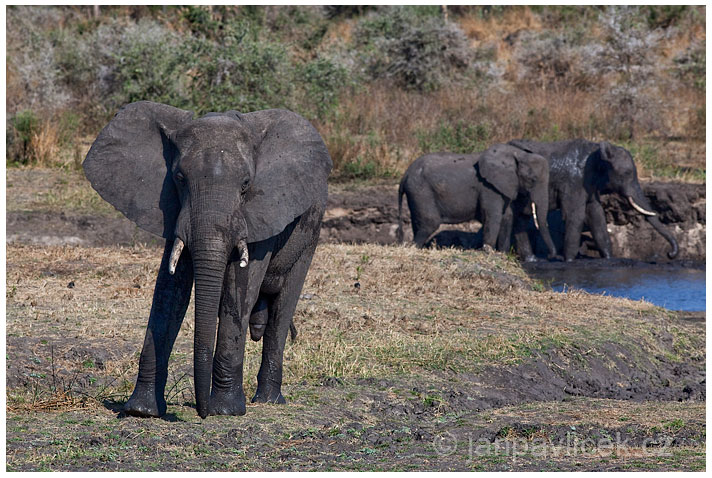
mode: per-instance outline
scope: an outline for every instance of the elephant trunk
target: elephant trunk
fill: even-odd
[[[644,194],[640,185],[636,183],[628,192],[627,197],[628,201],[635,210],[645,216],[645,218],[656,231],[670,243],[671,249],[667,254],[670,259],[674,259],[678,255],[679,251],[678,243],[670,231],[665,228],[653,210],[648,200]]]
[[[224,247],[212,249],[202,249],[191,251],[193,259],[195,284],[195,323],[194,346],[194,375],[196,399],[196,407],[200,417],[205,418],[208,414],[212,374],[213,358],[218,312],[227,262],[227,257]]]

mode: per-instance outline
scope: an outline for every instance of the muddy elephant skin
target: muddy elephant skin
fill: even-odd
[[[636,168],[630,152],[623,148],[604,141],[599,143],[578,139],[555,142],[538,142],[524,139],[511,141],[507,143],[523,150],[544,156],[549,162],[549,206],[551,210],[560,209],[565,224],[564,243],[564,257],[567,262],[575,259],[579,251],[582,229],[587,225],[603,258],[611,258],[611,241],[607,228],[605,213],[601,204],[601,194],[615,193],[621,196],[634,210],[643,215],[653,228],[670,243],[671,249],[667,256],[672,259],[676,257],[679,249],[677,242],[671,233],[663,226],[643,192],[638,180]]]
[[[545,214],[536,219],[536,210],[548,211],[548,164],[546,159],[536,154],[527,153],[508,145],[496,144],[483,152],[474,154],[461,154],[442,152],[423,155],[410,165],[400,183],[398,196],[399,212],[398,241],[403,241],[402,198],[405,194],[410,212],[415,245],[423,248],[441,224],[455,224],[476,219],[482,220],[483,225],[484,245],[502,250],[508,250],[514,217],[515,237],[518,243],[520,239],[520,224],[533,216],[543,238],[553,256],[555,251],[549,232]],[[526,259],[533,259],[531,253]]]
[[[243,357],[248,326],[253,339],[264,341],[257,390],[252,402],[285,403],[281,390],[284,347],[302,286],[316,246],[327,198],[327,177],[333,164],[318,132],[302,117],[286,110],[214,113],[193,120],[193,113],[158,103],[138,102],[123,107],[97,137],[84,162],[85,174],[99,194],[140,227],[167,240],[158,274],[135,388],[125,407],[126,414],[157,417],[166,413],[165,391],[168,360],[195,286],[194,372],[197,413],[203,418],[209,415],[243,415],[246,409],[243,387]]]

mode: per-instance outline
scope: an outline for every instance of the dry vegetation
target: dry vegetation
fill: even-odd
[[[705,99],[704,7],[488,7],[451,7],[446,21],[438,7],[264,7],[105,7],[97,19],[89,7],[12,7],[8,13],[8,162],[78,167],[86,149],[76,138],[92,138],[122,104],[140,99],[156,100],[201,113],[212,110],[284,107],[292,109],[313,120],[324,137],[335,162],[335,176],[345,179],[399,176],[417,155],[439,149],[470,151],[519,137],[551,140],[579,137],[612,140],[632,149],[644,176],[704,181]]]
[[[705,455],[696,443],[704,429],[704,403],[670,403],[580,399],[569,402],[527,403],[488,410],[480,401],[493,392],[512,398],[524,392],[515,385],[496,385],[487,381],[501,374],[504,378],[537,358],[550,357],[563,371],[597,358],[619,360],[606,353],[611,343],[630,354],[625,361],[634,368],[642,357],[677,364],[704,361],[704,337],[695,326],[649,304],[576,292],[555,293],[528,279],[516,263],[502,254],[376,246],[323,245],[318,248],[295,318],[300,335],[286,349],[284,391],[290,404],[284,407],[249,406],[246,417],[213,417],[201,422],[195,415],[192,385],[192,305],[174,348],[169,374],[169,421],[126,419],[115,416],[132,390],[161,250],[146,247],[118,248],[7,246],[8,464],[16,470],[143,470],[161,464],[163,469],[409,469],[417,463],[428,469],[568,469],[578,462],[587,469],[646,468],[665,469],[698,468]],[[563,429],[579,427],[581,439],[601,431],[627,430],[633,442],[615,456],[592,455],[541,461],[524,452],[513,457],[494,451],[475,461],[464,453],[441,460],[433,443],[441,433],[454,433],[464,444],[473,430],[485,430],[495,438],[520,439],[533,426],[552,441]],[[640,452],[639,441],[665,433],[677,437],[680,446],[664,455]],[[246,391],[249,397],[255,391],[260,343],[249,343],[246,354]]]

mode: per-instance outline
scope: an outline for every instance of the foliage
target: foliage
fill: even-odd
[[[676,75],[680,78],[690,83],[699,90],[704,91],[706,84],[706,50],[704,42],[691,45],[683,52],[675,56],[674,61],[676,68]]]
[[[338,175],[365,177],[398,174],[425,148],[468,150],[524,136],[548,140],[575,136],[622,141],[680,137],[698,143],[704,139],[706,67],[703,6],[447,6],[255,6],[215,6],[101,6],[98,17],[91,6],[11,6],[7,10],[6,160],[16,164],[66,164],[83,156],[78,146],[97,134],[120,106],[132,100],[154,100],[198,113],[229,109],[289,108],[312,120],[327,142]],[[30,110],[37,120],[34,125],[23,124]]]
[[[488,143],[490,139],[490,128],[485,124],[471,124],[459,121],[452,124],[444,124],[432,131],[420,131],[417,136],[420,148],[423,152],[444,151],[459,153],[471,153],[482,151],[488,147]]]
[[[385,78],[393,79],[397,85],[407,89],[426,90],[436,89],[453,77],[464,74],[468,69],[472,54],[465,36],[456,25],[432,14],[433,10],[429,9],[422,10],[414,8],[398,7],[377,12],[360,21],[356,33],[356,46],[368,53],[360,59],[372,79]]]

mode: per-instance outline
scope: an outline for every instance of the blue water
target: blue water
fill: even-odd
[[[690,311],[701,311],[706,310],[705,270],[689,269],[657,268],[653,267],[643,268],[613,268],[581,268],[535,271],[531,274],[538,279],[548,282],[555,291],[562,291],[572,288],[582,289],[588,292],[638,300],[643,299],[654,304],[671,310]]]

